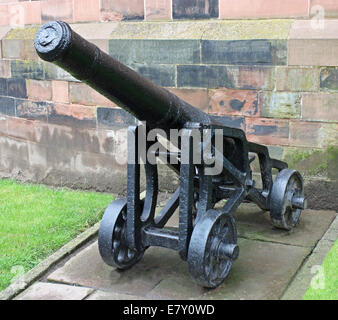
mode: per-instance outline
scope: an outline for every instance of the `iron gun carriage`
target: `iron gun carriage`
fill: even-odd
[[[128,269],[139,261],[148,247],[159,246],[176,250],[183,260],[187,260],[190,274],[197,283],[205,287],[215,288],[224,281],[239,253],[236,224],[233,214],[242,202],[253,202],[263,210],[270,211],[271,222],[275,227],[289,230],[297,224],[302,210],[306,207],[302,176],[296,171],[289,169],[285,162],[270,158],[268,147],[247,141],[245,134],[242,130],[221,125],[211,116],[192,106],[164,88],[157,86],[131,69],[111,57],[73,31],[67,23],[55,21],[44,24],[37,33],[34,44],[37,52],[42,59],[54,63],[93,88],[140,120],[139,125],[128,127],[127,197],[113,201],[107,208],[100,225],[98,244],[101,256],[107,264],[122,269]],[[159,213],[155,214],[158,194],[158,166],[146,156],[150,153],[155,157],[167,159],[167,165],[179,175],[179,186],[167,203]],[[156,150],[155,144],[159,145],[159,137],[144,143],[145,152],[141,152],[142,136],[157,128],[160,136],[167,138],[167,134],[174,129],[179,131],[178,139],[169,139],[175,151],[163,144]],[[258,158],[261,172],[262,188],[256,188],[250,165],[256,154]],[[146,176],[146,194],[144,199],[140,199],[140,165],[144,165]],[[175,228],[166,227],[166,223],[178,208],[179,210],[179,225]],[[215,209],[215,205],[222,200],[227,200],[220,209]],[[279,172],[274,180],[272,172],[273,167]]]

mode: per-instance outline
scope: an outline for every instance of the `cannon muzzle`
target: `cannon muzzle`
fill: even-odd
[[[67,23],[60,21],[53,21],[45,24],[40,28],[36,35],[34,43],[37,52],[41,59],[54,63],[67,71],[76,78],[84,82],[124,109],[132,114],[138,119],[142,121],[146,121],[149,127],[166,129],[171,128],[179,129],[183,127],[186,122],[199,122],[207,125],[214,122],[208,115],[193,107],[164,88],[155,85],[150,81],[102,51],[96,46],[83,38],[71,29]]]

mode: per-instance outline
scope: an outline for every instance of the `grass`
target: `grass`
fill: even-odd
[[[314,286],[310,285],[305,294],[303,298],[305,300],[338,300],[338,241],[336,241],[325,258],[325,259],[322,265],[322,269],[314,276],[316,277],[313,281],[315,285]],[[324,280],[321,286],[321,280]]]
[[[26,272],[87,228],[93,225],[101,219],[104,209],[113,199],[112,195],[90,192],[74,191],[63,189],[55,189],[40,185],[20,184],[12,180],[0,180],[0,290],[4,289],[18,273]]]

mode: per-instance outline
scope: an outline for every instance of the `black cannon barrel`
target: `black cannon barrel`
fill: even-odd
[[[76,78],[84,82],[124,109],[132,114],[138,119],[142,121],[146,121],[149,127],[156,127],[165,129],[172,128],[181,129],[186,122],[199,122],[205,124],[214,123],[213,119],[203,112],[195,108],[167,90],[154,84],[139,74],[102,51],[96,46],[83,38],[71,29],[67,23],[60,21],[53,21],[45,24],[40,28],[35,37],[34,44],[38,55],[44,60],[52,62],[66,70]]]

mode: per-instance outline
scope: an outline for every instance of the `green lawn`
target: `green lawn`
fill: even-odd
[[[113,199],[112,195],[90,192],[74,191],[63,189],[55,189],[40,185],[20,184],[10,180],[0,180],[0,291],[8,286],[18,271],[26,272],[38,264],[42,260],[65,244],[77,235],[100,220],[105,208]]]
[[[310,285],[305,294],[303,299],[308,300],[338,300],[338,241],[336,241],[326,257],[322,265],[323,270],[322,274],[316,274],[317,279],[318,280],[314,281],[315,285],[314,288]],[[324,280],[323,285],[320,285],[320,280]]]

